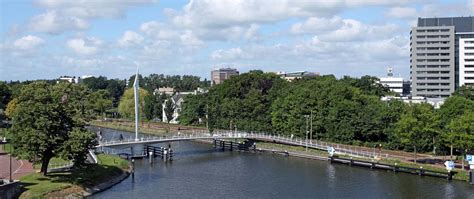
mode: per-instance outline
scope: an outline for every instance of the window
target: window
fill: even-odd
[[[426,30],[417,30],[417,32],[426,32]]]
[[[465,50],[474,50],[474,47],[465,47]]]
[[[465,62],[474,62],[474,59],[465,59]]]
[[[439,31],[444,32],[449,32],[449,29],[442,29]]]
[[[463,67],[470,68],[474,68],[474,65],[466,65]]]
[[[474,41],[466,41],[463,43],[468,44],[474,44]]]
[[[465,56],[474,56],[474,53],[465,53]]]

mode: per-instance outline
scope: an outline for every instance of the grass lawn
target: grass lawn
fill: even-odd
[[[325,151],[318,150],[312,149],[308,149],[308,152],[304,147],[296,146],[292,146],[272,143],[258,142],[257,147],[268,149],[283,150],[298,152],[316,155],[328,157],[330,155]],[[417,164],[410,162],[403,161],[396,159],[383,159],[378,162],[394,165],[395,163],[400,166],[402,166],[414,168],[418,168],[422,167],[425,169],[443,172],[446,172],[446,169],[443,167],[434,166],[429,164]],[[452,177],[456,180],[467,181],[469,177],[468,175],[468,171],[459,169],[453,169],[458,173]],[[358,160],[371,161],[371,159],[366,158],[354,157],[352,159]],[[342,155],[338,156],[348,158],[351,156]]]
[[[57,173],[53,173],[43,176],[37,173],[28,175],[21,178],[20,180],[24,185],[25,191],[21,194],[20,198],[42,198],[47,197],[47,194],[56,191],[63,190],[69,188],[76,188],[76,190],[83,190],[79,188],[90,187],[106,181],[115,176],[122,174],[123,170],[124,169],[128,168],[128,162],[116,156],[100,154],[98,156],[100,163],[96,165],[90,165],[84,168],[78,169],[71,172]]]

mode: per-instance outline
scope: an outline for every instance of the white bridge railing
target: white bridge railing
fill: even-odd
[[[177,134],[162,136],[147,136],[141,137],[136,140],[135,138],[131,137],[121,140],[111,140],[101,141],[97,147],[109,147],[125,145],[159,143],[164,142],[203,139],[252,139],[268,141],[274,141],[278,143],[305,147],[322,150],[327,150],[329,146],[334,148],[337,154],[357,157],[374,158],[389,157],[389,155],[384,153],[378,152],[375,149],[371,150],[365,150],[358,147],[354,147],[325,142],[317,140],[307,140],[300,138],[292,138],[288,136],[275,135],[275,134],[239,132],[235,131],[230,132],[226,131],[218,131],[211,134],[211,133],[204,131],[196,132],[188,134]]]

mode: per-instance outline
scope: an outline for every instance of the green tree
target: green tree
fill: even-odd
[[[182,110],[179,117],[180,124],[189,125],[200,125],[203,124],[199,122],[205,122],[206,108],[205,100],[206,96],[207,95],[189,95],[187,96],[186,96],[182,105]]]
[[[5,109],[8,103],[12,98],[12,93],[10,87],[4,82],[0,81],[0,109],[6,110]]]
[[[435,147],[435,142],[439,134],[439,120],[434,113],[433,107],[428,104],[425,103],[421,104],[412,104],[408,109],[407,113],[403,114],[400,119],[396,124],[395,131],[400,139],[400,143],[413,148],[415,156],[415,164],[416,162],[416,155],[418,150],[423,149],[425,150],[431,147]]]
[[[453,148],[459,149],[464,157],[464,151],[467,150],[474,149],[474,112],[470,111],[464,113],[464,114],[455,118],[451,121],[447,127],[448,131],[444,136],[445,141],[449,145],[451,158],[452,160],[453,152]]]
[[[82,166],[85,164],[87,157],[86,155],[90,149],[92,149],[97,145],[96,134],[83,128],[75,127],[68,134],[68,138],[62,145],[60,149],[60,154],[64,160],[65,159],[73,160],[75,166],[78,167]]]
[[[453,95],[458,96],[464,97],[471,100],[474,100],[474,87],[472,86],[464,85],[457,89]]]
[[[11,128],[12,136],[12,141],[16,153],[27,155],[31,159],[38,157],[41,163],[41,172],[46,175],[49,162],[51,158],[60,155],[64,156],[75,161],[76,165],[81,165],[84,161],[85,151],[90,150],[95,143],[95,134],[84,130],[85,123],[89,118],[84,116],[89,112],[85,108],[83,101],[87,99],[88,95],[88,91],[82,86],[73,84],[63,83],[52,86],[44,82],[34,82],[24,87],[17,98],[18,102],[12,114],[12,120],[13,124]],[[81,150],[76,149],[65,145],[76,146],[84,146]]]
[[[446,99],[444,103],[440,108],[438,112],[439,115],[441,120],[441,124],[442,126],[446,126],[455,118],[460,115],[462,115],[467,111],[474,111],[474,101],[459,95],[455,95]]]
[[[9,101],[9,102],[6,107],[5,111],[5,115],[9,118],[11,118],[13,115],[13,113],[16,108],[18,103],[18,99],[16,98],[12,99],[14,100]]]
[[[121,98],[118,111],[122,116],[126,118],[130,118],[134,117],[135,113],[135,103],[134,92],[133,88],[130,88],[125,91],[123,96]],[[145,99],[146,99],[148,95],[149,95],[147,91],[141,88],[139,90],[139,115],[144,116]]]
[[[112,104],[112,100],[109,97],[109,92],[106,90],[98,90],[90,94],[90,100],[91,104],[89,104],[94,112],[98,115],[103,116],[108,109],[112,108],[113,102]]]
[[[167,101],[166,99],[164,110],[165,116],[167,120],[168,123],[170,123],[170,122],[173,118],[173,112],[174,114],[175,107],[173,103],[171,98],[170,97]]]

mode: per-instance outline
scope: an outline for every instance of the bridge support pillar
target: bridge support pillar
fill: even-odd
[[[133,145],[131,153],[132,155],[132,157],[138,157],[143,155],[144,151],[144,145],[140,144],[135,144],[137,145]]]

